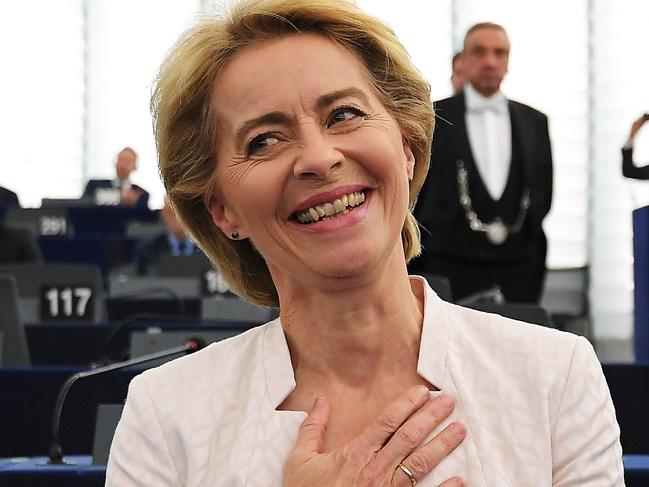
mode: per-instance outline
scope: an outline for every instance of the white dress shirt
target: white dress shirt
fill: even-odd
[[[422,280],[414,277],[425,290],[425,306],[417,372],[430,383],[457,399],[454,411],[433,434],[455,420],[467,425],[467,438],[428,475],[417,483],[421,487],[432,487],[455,475],[461,475],[470,487],[604,487],[623,486],[622,454],[614,409],[601,368],[590,344],[582,337],[465,308],[442,301]],[[218,487],[282,487],[282,471],[306,412],[275,410],[296,386],[286,338],[279,319],[235,337],[213,344],[201,351],[143,373],[132,381],[123,415],[115,433],[107,469],[106,487]]]
[[[118,189],[123,193],[128,190],[132,187],[132,183],[127,179],[122,180],[120,179],[113,179],[112,182],[113,187]]]
[[[508,103],[503,94],[499,92],[488,98],[484,97],[474,89],[470,83],[466,83],[464,89],[466,108],[466,119],[467,133],[473,157],[481,177],[492,199],[498,201],[504,192],[510,170],[512,153],[512,143],[511,124]]]

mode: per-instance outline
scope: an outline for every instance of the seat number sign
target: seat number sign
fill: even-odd
[[[202,288],[203,294],[208,296],[218,294],[223,294],[231,292],[230,288],[221,273],[213,269],[209,269],[204,272],[202,282]]]
[[[65,236],[68,231],[68,227],[66,218],[62,216],[52,215],[42,215],[39,219],[38,225],[39,235],[44,236]]]
[[[40,314],[42,320],[55,320],[59,319],[66,320],[74,319],[91,320],[93,316],[94,299],[92,287],[88,286],[77,285],[73,286],[57,285],[50,286],[42,286],[40,294]]]

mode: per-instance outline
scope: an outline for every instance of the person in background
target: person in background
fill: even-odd
[[[23,228],[15,228],[7,226],[0,221],[0,265],[4,264],[27,263],[38,263],[42,261],[41,251],[33,234],[30,230]]]
[[[118,196],[112,203],[130,207],[147,208],[148,206],[149,193],[139,186],[130,181],[131,174],[137,167],[137,154],[131,147],[126,147],[118,153],[115,165],[116,174],[116,178],[111,180],[105,179],[93,179],[89,180],[84,190],[82,198],[86,198],[101,204],[105,204],[98,195],[105,189],[112,189],[119,191]]]
[[[636,166],[633,160],[633,145],[637,134],[641,128],[649,119],[649,113],[645,113],[632,123],[629,138],[628,140],[622,149],[622,170],[624,177],[635,179],[645,180],[649,179],[649,164],[640,167]]]
[[[462,52],[460,51],[455,54],[452,58],[452,74],[450,78],[454,93],[456,94],[462,91],[464,87],[465,79],[462,63]]]
[[[19,199],[16,193],[4,187],[0,186],[0,207],[11,208],[20,207]]]
[[[438,120],[433,138],[429,173],[416,205],[415,215],[422,226],[423,254],[411,263],[411,271],[442,275],[449,278],[454,299],[462,299],[498,285],[508,302],[537,303],[540,299],[545,275],[546,241],[542,223],[550,208],[552,197],[552,160],[547,117],[537,110],[506,98],[499,88],[508,70],[510,45],[505,28],[495,23],[479,23],[470,28],[465,36],[462,57],[462,69],[466,80],[463,91],[451,97],[434,103]]]
[[[41,252],[36,239],[32,232],[27,229],[7,226],[4,222],[0,222],[0,265],[12,263],[37,263],[42,261]],[[0,208],[20,208],[20,203],[16,193],[6,188],[0,186]]]
[[[465,308],[441,300],[421,277],[408,277],[406,263],[420,251],[418,228],[411,212],[427,170],[434,120],[429,87],[392,30],[348,0],[249,0],[236,3],[221,16],[205,19],[182,36],[161,67],[152,101],[159,165],[165,189],[181,221],[238,294],[258,305],[279,307],[280,318],[141,374],[133,380],[112,445],[106,473],[106,486],[408,487],[495,486],[566,486],[623,485],[622,455],[614,409],[599,362],[590,344],[582,337]]]
[[[177,256],[186,255],[190,255],[200,250],[195,245],[191,238],[187,234],[179,220],[177,218],[167,198],[165,198],[164,205],[160,212],[160,219],[164,223],[166,230],[164,233],[140,243],[135,250],[135,263],[137,274],[147,274],[152,266],[156,264],[162,256],[169,255]]]

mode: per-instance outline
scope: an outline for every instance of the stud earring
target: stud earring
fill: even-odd
[[[231,234],[232,239],[234,240],[238,240],[239,238],[239,233],[237,231],[233,231]]]

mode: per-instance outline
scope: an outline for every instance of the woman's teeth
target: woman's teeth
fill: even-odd
[[[306,224],[329,219],[348,213],[352,208],[361,204],[365,201],[365,194],[360,191],[345,195],[331,202],[308,208],[297,213],[296,218],[301,223]]]

